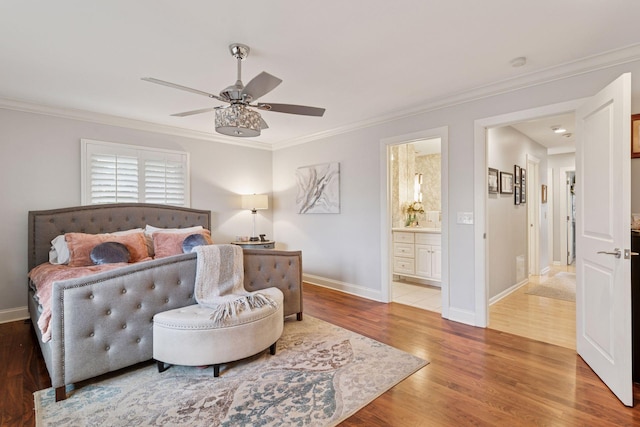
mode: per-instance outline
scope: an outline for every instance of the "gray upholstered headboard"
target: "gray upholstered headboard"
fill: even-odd
[[[58,235],[70,232],[80,232],[94,234],[111,232],[136,228],[144,228],[147,224],[164,228],[182,228],[200,225],[210,230],[211,224],[211,211],[164,205],[136,203],[113,204],[91,205],[39,211],[29,211],[28,218],[28,266],[29,270],[42,263],[47,262],[52,240]]]

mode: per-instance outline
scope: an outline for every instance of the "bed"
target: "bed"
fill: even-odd
[[[46,343],[37,322],[43,309],[36,298],[32,283],[28,288],[28,303],[30,315],[58,401],[66,398],[66,386],[74,383],[152,359],[152,316],[159,312],[194,304],[194,289],[196,253],[189,253],[131,264],[79,278],[54,282],[52,287],[50,331],[51,339]],[[30,211],[28,218],[28,270],[49,261],[51,242],[56,236],[72,232],[99,234],[144,227],[148,224],[161,228],[184,228],[198,226],[210,229],[212,214],[208,211],[163,205],[133,203],[83,206],[41,211]],[[259,250],[244,250],[245,288],[252,291],[274,286],[282,290],[285,296],[284,316],[296,314],[298,320],[302,320],[302,274],[301,253],[297,251]]]

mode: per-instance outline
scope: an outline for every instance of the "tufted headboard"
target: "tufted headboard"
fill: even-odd
[[[211,227],[211,211],[166,205],[137,203],[118,203],[116,204],[90,205],[49,210],[29,211],[28,218],[28,266],[29,270],[42,263],[47,262],[52,240],[58,235],[70,232],[80,232],[94,234],[112,232],[136,228],[144,228],[146,224],[164,228],[182,228],[200,225],[208,229]]]

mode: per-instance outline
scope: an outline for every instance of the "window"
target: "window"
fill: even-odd
[[[82,204],[92,204],[126,202],[137,202],[166,204],[180,206],[189,206],[189,154],[184,152],[81,139],[82,161]]]

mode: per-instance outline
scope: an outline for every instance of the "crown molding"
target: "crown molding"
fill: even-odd
[[[458,92],[442,98],[434,99],[417,107],[370,119],[302,137],[273,144],[273,149],[277,150],[362,129],[413,116],[503,94],[568,78],[640,60],[640,43],[558,65],[474,88]]]
[[[272,151],[331,137],[421,114],[450,107],[571,77],[640,60],[640,43],[636,44],[529,73],[452,94],[448,96],[431,100],[416,107],[399,111],[389,114],[301,137],[269,144],[246,139],[228,137],[211,133],[187,129],[89,111],[45,105],[4,98],[0,98],[0,108],[7,109],[122,127],[183,137]]]
[[[202,140],[228,144],[271,151],[272,147],[268,144],[250,140],[237,138],[227,137],[216,134],[164,125],[138,120],[89,111],[69,108],[37,104],[28,102],[4,98],[0,98],[0,108],[13,110],[30,113],[46,115],[69,119],[133,129]]]

